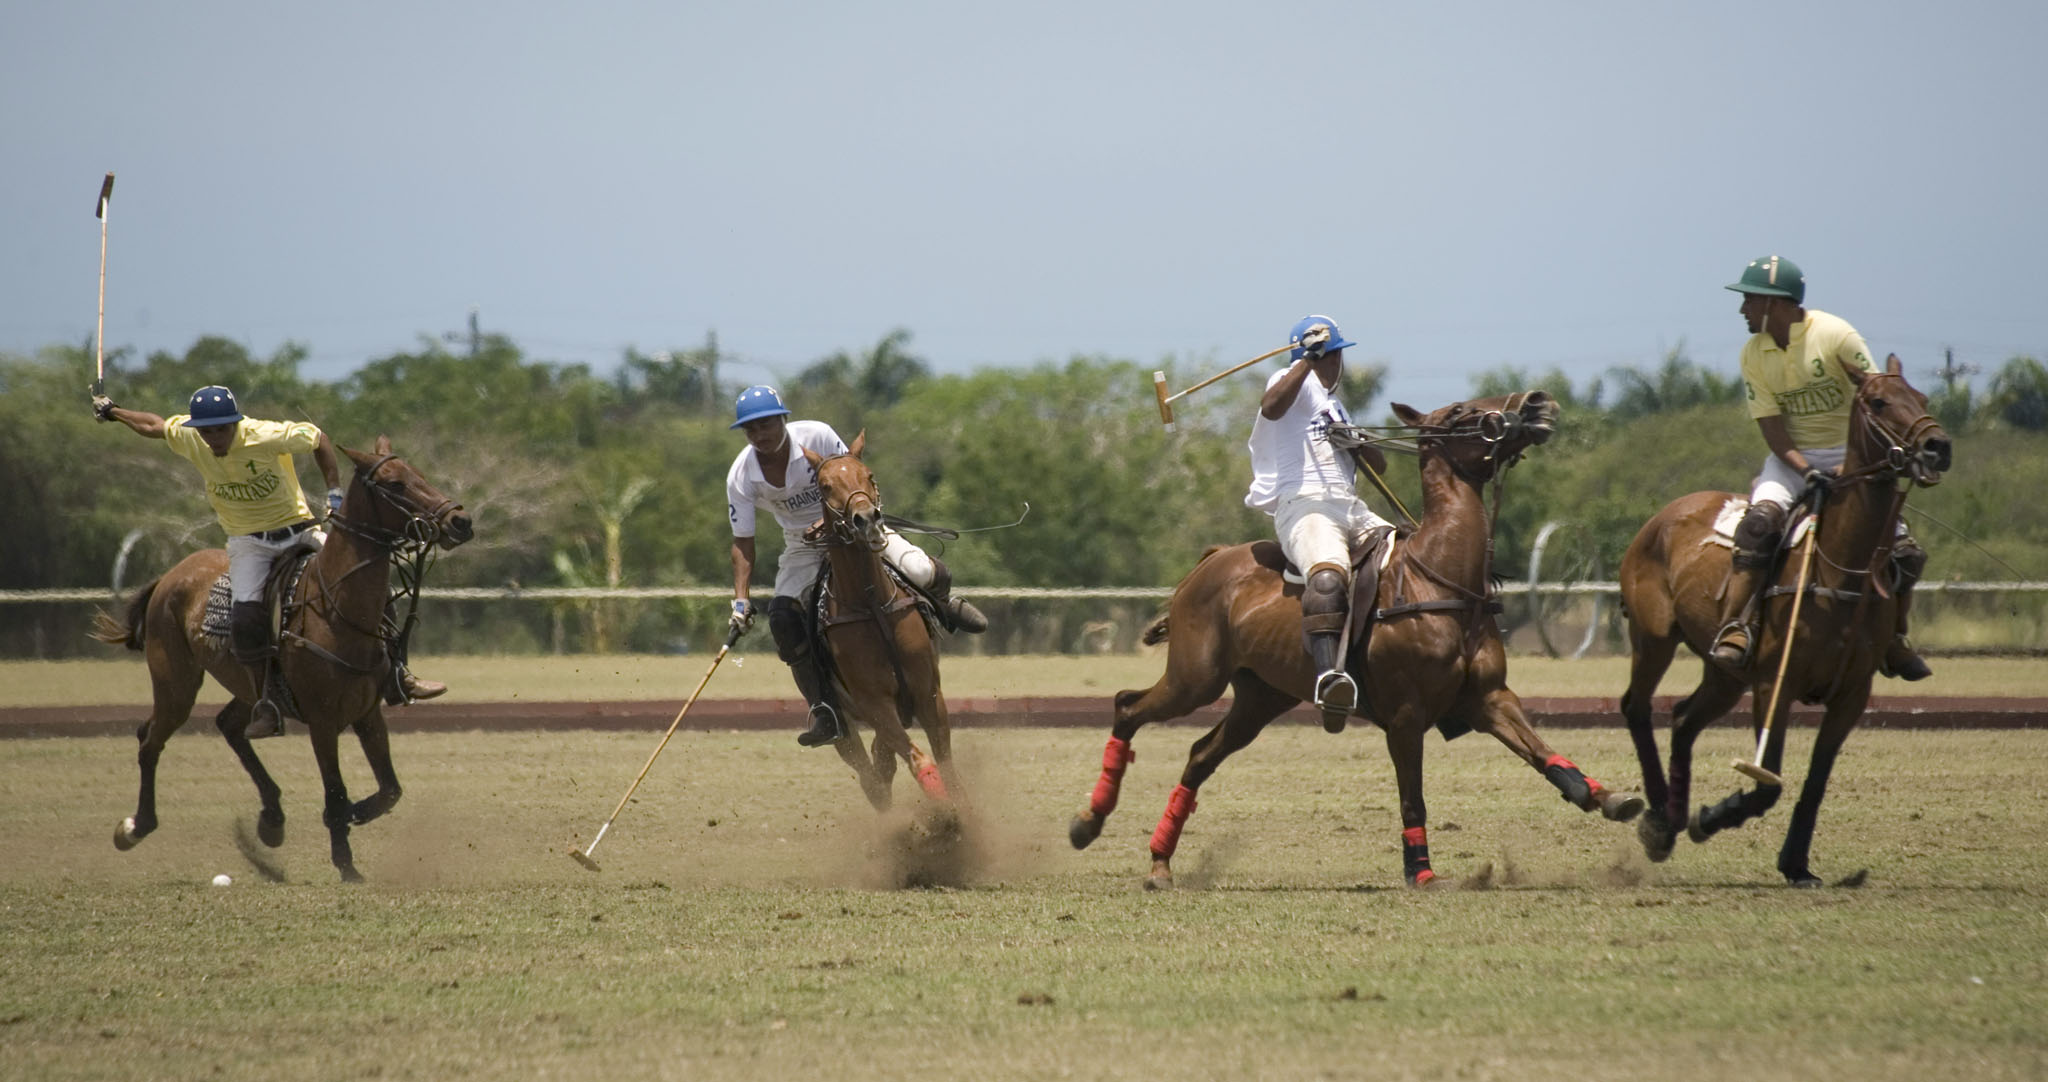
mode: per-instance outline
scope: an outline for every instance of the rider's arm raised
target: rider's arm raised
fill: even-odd
[[[1269,420],[1278,420],[1290,409],[1313,368],[1308,358],[1304,357],[1290,365],[1281,378],[1270,385],[1263,394],[1260,406],[1262,416]]]
[[[112,419],[121,423],[138,434],[148,438],[157,439],[165,439],[165,419],[161,416],[143,411],[127,409],[118,406],[109,408],[107,415]]]

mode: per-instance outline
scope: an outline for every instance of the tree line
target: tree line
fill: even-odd
[[[261,358],[229,339],[204,337],[183,353],[109,357],[107,389],[120,404],[170,416],[203,384],[228,384],[251,417],[314,420],[339,444],[366,448],[379,435],[476,516],[478,538],[439,565],[431,585],[723,585],[729,582],[723,476],[743,441],[727,427],[735,384],[717,379],[718,344],[651,354],[629,350],[613,373],[532,359],[507,337],[482,335],[460,354],[428,341],[417,351],[378,358],[338,381],[309,380],[299,372],[308,351],[294,344]],[[1161,429],[1147,364],[1094,355],[1024,368],[938,375],[899,330],[870,347],[820,358],[781,387],[797,416],[829,421],[849,439],[863,427],[889,512],[951,528],[1023,523],[961,538],[943,553],[966,591],[979,586],[1167,586],[1178,580],[1206,546],[1271,536],[1270,521],[1241,504],[1249,470],[1244,444],[1261,382],[1251,372],[1176,403],[1177,434]],[[1472,397],[1542,386],[1563,403],[1559,435],[1509,473],[1496,542],[1499,571],[1519,578],[1541,525],[1565,521],[1581,574],[1608,576],[1638,525],[1666,501],[1693,489],[1744,489],[1766,451],[1742,405],[1740,378],[1693,362],[1681,346],[1649,365],[1584,374],[1496,369],[1473,380]],[[50,346],[31,356],[0,354],[0,505],[14,510],[0,538],[0,589],[103,586],[126,542],[131,585],[222,539],[190,467],[155,443],[91,419],[85,387],[93,367],[90,346]],[[2048,482],[2048,369],[2031,357],[2012,357],[1982,393],[1909,370],[1958,444],[1950,479],[1910,503],[1944,525],[1915,524],[1939,574],[1972,578],[2047,577],[2048,512],[2030,497]],[[659,650],[675,623],[659,611],[607,621],[590,606],[567,614],[572,645]],[[69,629],[25,626],[60,616],[1,606],[0,652],[47,649]],[[1342,393],[1360,421],[1384,413],[1385,368],[1352,364]],[[1419,513],[1419,481],[1408,460],[1395,458],[1388,480],[1405,504]],[[1182,363],[1171,384],[1185,387],[1215,368]],[[769,529],[759,539],[765,558],[781,543]]]

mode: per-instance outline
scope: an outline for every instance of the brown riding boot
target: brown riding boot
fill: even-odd
[[[415,701],[432,699],[447,693],[448,687],[444,683],[420,679],[409,670],[405,670],[402,679],[407,699]]]
[[[940,560],[934,557],[931,561],[936,571],[929,590],[937,604],[941,621],[950,632],[984,633],[989,626],[986,616],[972,604],[951,594],[952,576],[949,568]]]
[[[1740,669],[1748,663],[1754,638],[1754,622],[1757,612],[1757,602],[1766,578],[1767,558],[1737,550],[1734,557],[1735,565],[1727,586],[1722,608],[1723,624],[1708,659],[1734,669]],[[1744,566],[1745,558],[1756,558],[1760,561],[1754,566]]]

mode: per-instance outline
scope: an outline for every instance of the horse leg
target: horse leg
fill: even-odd
[[[1232,705],[1216,727],[1192,745],[1187,765],[1149,842],[1153,863],[1145,883],[1147,890],[1169,889],[1173,884],[1170,862],[1187,819],[1195,809],[1197,791],[1229,755],[1250,744],[1269,722],[1302,701],[1275,688],[1247,670],[1241,670],[1231,682],[1235,692]]]
[[[1423,739],[1428,726],[1411,707],[1403,705],[1387,723],[1385,735],[1388,752],[1395,769],[1402,827],[1404,881],[1411,887],[1425,887],[1436,878],[1430,863],[1426,826],[1426,809],[1422,789]]]
[[[1100,835],[1108,816],[1116,808],[1125,769],[1136,757],[1130,743],[1139,727],[1150,722],[1183,716],[1219,698],[1230,680],[1221,664],[1206,667],[1176,666],[1170,653],[1167,670],[1150,689],[1123,689],[1114,697],[1112,733],[1105,746],[1101,771],[1086,809],[1071,820],[1069,834],[1070,842],[1076,850],[1085,848]]]
[[[855,774],[864,794],[878,813],[887,811],[891,803],[891,788],[895,764],[893,759],[881,754],[878,746],[876,757],[871,759],[868,750],[856,734],[849,733],[849,738],[838,741],[833,745],[841,758]]]
[[[1566,801],[1585,811],[1598,811],[1611,820],[1623,822],[1631,820],[1644,809],[1644,800],[1637,795],[1610,790],[1595,778],[1587,776],[1569,759],[1551,749],[1534,731],[1517,695],[1511,690],[1503,687],[1487,693],[1482,701],[1477,727],[1493,735],[1555,786]]]
[[[148,649],[153,693],[152,718],[137,730],[140,781],[136,812],[118,826],[113,839],[116,849],[128,851],[158,827],[155,796],[156,769],[165,743],[187,720],[205,674],[188,655],[181,666],[158,644],[151,642]]]
[[[1791,885],[1797,887],[1819,887],[1823,882],[1811,873],[1808,862],[1817,816],[1835,760],[1844,742],[1866,708],[1869,695],[1869,682],[1867,676],[1859,686],[1830,701],[1814,745],[1807,774],[1777,861],[1777,867]]]
[[[258,791],[261,807],[257,821],[257,835],[266,847],[276,848],[284,842],[285,815],[281,805],[281,791],[258,756],[245,731],[251,716],[251,706],[247,701],[237,698],[231,700],[216,716],[215,725],[250,776]]]
[[[338,732],[331,724],[310,722],[312,744],[322,781],[324,794],[323,821],[330,832],[331,860],[345,882],[360,882],[363,878],[354,866],[348,837],[351,825],[352,811],[338,760]]]
[[[1653,696],[1675,653],[1678,640],[1674,637],[1657,637],[1631,626],[1631,677],[1620,701],[1620,706],[1640,764],[1646,798],[1656,815],[1669,806],[1669,791],[1654,731]]]
[[[1760,817],[1776,804],[1783,787],[1774,785],[1759,785],[1753,789],[1738,789],[1716,804],[1701,806],[1692,817],[1687,830],[1688,837],[1697,844],[1704,843],[1715,833],[1740,826],[1751,819]],[[1775,773],[1780,765],[1786,727],[1792,704],[1789,698],[1778,704],[1778,715],[1771,727],[1771,738],[1766,748],[1762,765]],[[1765,723],[1763,713],[1768,707],[1766,696],[1753,694],[1753,717],[1752,735],[1760,734]]]
[[[402,796],[402,788],[396,776],[389,745],[388,730],[380,705],[373,705],[368,713],[356,721],[352,727],[379,786],[378,791],[370,797],[353,805],[350,812],[353,823],[360,826],[388,812]]]
[[[1649,860],[1659,863],[1669,858],[1680,826],[1688,822],[1692,763],[1692,749],[1698,735],[1707,724],[1725,714],[1739,700],[1744,689],[1740,680],[1727,674],[1713,664],[1704,666],[1701,684],[1674,707],[1669,756],[1667,800],[1661,808],[1653,806],[1638,826],[1638,834]]]
[[[935,687],[921,702],[917,719],[929,742],[932,767],[929,780],[924,770],[915,769],[920,785],[936,799],[951,801],[961,790],[952,757],[950,722],[944,700]]]

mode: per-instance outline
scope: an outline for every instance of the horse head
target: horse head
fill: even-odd
[[[1937,484],[1951,465],[1951,442],[1942,426],[1927,412],[1927,396],[1906,382],[1900,360],[1895,354],[1888,356],[1884,372],[1870,372],[1844,364],[1844,369],[1857,388],[1850,437],[1851,452],[1863,454],[1872,464],[1924,487]]]
[[[865,444],[864,428],[852,442],[847,453],[826,458],[807,448],[803,451],[817,477],[826,521],[826,531],[837,539],[850,543],[857,541],[878,552],[886,542],[881,498],[876,480],[862,460]]]
[[[473,538],[473,520],[460,504],[440,492],[415,469],[392,452],[389,438],[380,434],[372,452],[341,448],[355,464],[355,471],[338,525],[392,542],[452,548]]]
[[[1442,455],[1459,474],[1480,483],[1491,479],[1501,467],[1513,464],[1529,447],[1546,442],[1552,436],[1560,410],[1556,399],[1539,389],[1450,404],[1426,415],[1398,402],[1390,407],[1402,424],[1416,431],[1416,445],[1426,453]]]

